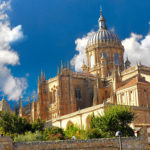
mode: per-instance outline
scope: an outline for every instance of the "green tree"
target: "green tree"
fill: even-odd
[[[2,131],[6,134],[10,134],[10,135],[15,133],[18,134],[22,134],[29,130],[31,130],[31,126],[25,118],[22,118],[16,115],[17,114],[12,114],[8,112],[0,112],[0,123],[1,131]]]
[[[39,131],[43,131],[44,129],[45,121],[44,121],[40,119],[36,119],[33,123],[32,121],[31,127],[32,125],[32,132]]]
[[[90,126],[93,130],[93,128],[97,128],[101,130],[102,132],[107,133],[106,135],[110,137],[115,136],[116,131],[121,131],[124,137],[125,136],[132,136],[134,135],[134,131],[133,130],[129,125],[134,119],[135,113],[129,108],[131,107],[115,105],[114,106],[110,106],[105,110],[104,115],[100,115],[100,114],[96,116],[93,114],[91,118]]]

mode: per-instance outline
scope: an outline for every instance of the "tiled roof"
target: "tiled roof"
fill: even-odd
[[[118,88],[117,91],[127,88],[131,87],[135,85],[144,84],[150,85],[150,83],[146,81],[145,80],[144,78],[140,77],[136,76],[138,77],[135,77],[128,82],[124,85]]]

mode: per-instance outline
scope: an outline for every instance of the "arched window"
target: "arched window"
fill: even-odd
[[[119,57],[117,53],[115,53],[114,56],[115,64],[119,65]]]
[[[90,57],[90,67],[92,68],[94,65],[94,56],[92,54]]]
[[[81,98],[81,93],[80,88],[75,88],[75,96],[77,100],[80,100]]]
[[[53,92],[49,92],[49,94],[50,104],[51,104],[53,100],[52,93]]]
[[[54,95],[55,99],[55,103],[57,100],[57,91],[55,91]]]
[[[107,59],[107,54],[105,53],[103,53],[105,59]]]

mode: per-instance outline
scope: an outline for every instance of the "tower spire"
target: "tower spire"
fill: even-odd
[[[30,96],[29,97],[29,105],[31,103]]]
[[[61,73],[63,70],[63,64],[61,59]]]
[[[100,17],[98,21],[99,23],[99,30],[103,29],[107,29],[106,25],[106,21],[102,14],[102,6],[100,6]]]
[[[43,73],[41,68],[41,81],[43,81]]]
[[[69,70],[70,69],[69,65],[69,61],[67,61],[67,69]]]
[[[57,67],[57,75],[59,75],[59,67]]]
[[[102,6],[100,6],[100,16],[102,16]]]

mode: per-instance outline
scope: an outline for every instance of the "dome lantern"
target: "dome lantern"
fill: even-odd
[[[100,10],[100,17],[98,21],[99,23],[99,30],[103,29],[107,29],[106,25],[106,21],[102,14],[102,7]]]

